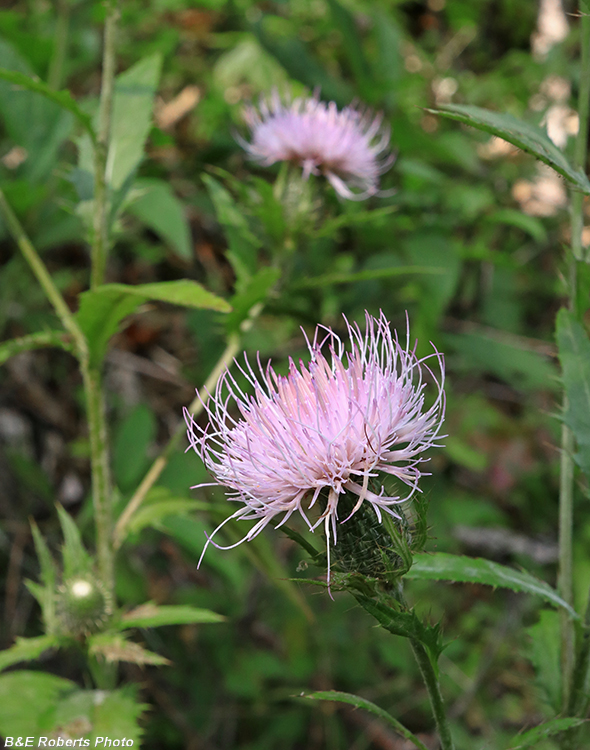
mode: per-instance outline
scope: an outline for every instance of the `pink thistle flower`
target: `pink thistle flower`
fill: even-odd
[[[209,543],[226,550],[258,535],[276,516],[282,516],[277,529],[298,511],[312,532],[323,523],[327,540],[329,581],[330,543],[337,541],[337,520],[343,523],[353,516],[365,501],[370,503],[380,523],[384,511],[399,519],[393,507],[409,499],[418,488],[424,451],[434,445],[444,418],[444,359],[438,351],[420,360],[409,346],[409,329],[404,349],[391,331],[383,312],[378,319],[367,313],[364,335],[357,324],[346,323],[352,351],[345,353],[342,341],[331,329],[318,325],[313,341],[308,343],[310,362],[296,365],[291,358],[287,376],[276,374],[270,363],[264,369],[258,359],[258,374],[254,372],[245,355],[245,368],[238,366],[255,391],[247,396],[227,369],[218,381],[215,395],[205,406],[210,425],[203,430],[185,408],[190,445],[198,452],[218,484],[229,489],[228,498],[244,505],[217,527],[205,545],[199,566]],[[240,542],[224,548],[211,541],[217,532],[231,519],[251,520],[256,522]],[[409,488],[405,497],[377,494],[368,489],[369,480],[382,472],[395,476]],[[348,518],[338,519],[338,499],[346,490],[359,498]],[[435,403],[427,410],[424,405],[425,371],[431,375],[437,389]],[[310,521],[307,515],[324,489],[328,490],[327,506],[317,519]],[[242,417],[234,419],[228,406],[234,400]],[[441,373],[435,377],[427,361],[434,358]]]
[[[391,166],[395,157],[388,152],[389,129],[382,124],[382,114],[375,115],[369,110],[361,110],[349,105],[339,112],[334,102],[327,103],[320,101],[317,94],[311,97],[302,97],[284,103],[276,89],[268,99],[261,98],[258,108],[251,105],[245,109],[244,117],[252,132],[252,143],[239,139],[251,158],[267,167],[278,161],[289,161],[299,164],[303,169],[303,176],[323,174],[342,198],[361,200],[378,193],[379,176]],[[352,188],[357,188],[362,192],[353,192]]]

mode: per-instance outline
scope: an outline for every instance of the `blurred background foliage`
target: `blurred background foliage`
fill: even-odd
[[[562,296],[562,245],[568,241],[566,185],[558,177],[506,143],[434,116],[424,109],[451,102],[478,105],[544,124],[557,145],[571,151],[577,78],[577,18],[560,12],[544,23],[538,3],[506,0],[288,0],[124,0],[118,43],[118,71],[159,55],[163,66],[145,158],[117,221],[107,280],[131,284],[191,278],[224,297],[249,289],[244,306],[264,297],[275,276],[259,276],[260,288],[239,282],[272,267],[278,253],[290,253],[289,267],[253,326],[242,335],[242,347],[284,370],[288,356],[306,356],[301,326],[310,333],[318,322],[343,330],[342,314],[358,322],[381,309],[402,333],[407,310],[420,354],[431,352],[430,340],[447,356],[447,412],[445,448],[432,453],[431,474],[422,487],[430,502],[431,550],[471,553],[525,567],[555,583],[558,478],[557,370],[552,324]],[[227,512],[221,491],[188,489],[208,479],[198,456],[177,451],[135,520],[117,561],[117,594],[128,608],[148,600],[209,608],[228,616],[225,624],[170,627],[143,632],[145,645],[173,662],[168,668],[125,666],[121,676],[138,685],[142,701],[151,707],[143,718],[145,748],[337,749],[402,749],[407,745],[361,711],[293,699],[304,689],[356,691],[386,708],[427,743],[434,742],[426,696],[406,642],[377,629],[350,598],[287,583],[300,574],[302,552],[281,532],[271,532],[228,553],[210,549],[200,570],[195,570],[205,537]],[[53,503],[60,501],[90,533],[89,471],[80,379],[69,354],[43,350],[12,357],[0,371],[0,558],[3,597],[2,646],[39,633],[39,610],[22,579],[38,577],[29,517],[55,547],[61,538]],[[525,597],[478,586],[411,582],[407,594],[420,612],[442,622],[449,645],[440,664],[458,748],[501,748],[521,726],[542,721],[557,667],[553,652],[543,647],[557,615]],[[388,194],[363,203],[343,202],[316,180],[300,227],[285,227],[285,212],[268,188],[280,171],[249,164],[235,134],[246,135],[241,107],[274,87],[295,92],[313,89],[342,106],[356,99],[385,114],[398,161],[381,181]],[[150,303],[131,316],[108,353],[106,374],[116,484],[123,507],[222,352],[231,323],[218,314]],[[73,117],[45,99],[0,81],[0,184],[71,306],[87,286],[89,262],[83,220],[84,185],[72,136],[82,148]],[[88,0],[14,0],[0,10],[0,66],[36,75],[57,88],[66,88],[90,112],[99,92],[103,7]],[[56,320],[0,222],[0,333],[4,340],[54,326]],[[578,487],[576,585],[582,597],[590,582],[590,526],[586,487]],[[37,667],[80,682],[77,661],[48,656]],[[225,539],[235,542],[244,527],[234,523]],[[533,663],[544,684],[534,684]]]

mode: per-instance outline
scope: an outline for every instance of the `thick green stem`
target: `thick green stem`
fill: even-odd
[[[85,362],[81,366],[87,405],[88,424],[91,454],[92,484],[92,491],[96,531],[96,540],[99,574],[108,595],[114,598],[114,554],[112,544],[112,498],[105,402],[100,369],[91,367]]]
[[[91,279],[91,289],[103,284],[109,247],[110,201],[108,195],[107,162],[111,129],[116,63],[116,44],[117,26],[120,13],[118,0],[111,0],[107,5],[107,15],[105,24],[101,91],[99,113],[99,123],[95,155],[94,215],[91,257],[92,262]]]
[[[563,599],[573,605],[573,559],[572,546],[574,477],[574,462],[575,438],[569,427],[564,424],[562,430],[560,473],[559,554],[558,590]],[[581,60],[579,100],[578,104],[579,126],[574,152],[573,167],[585,171],[587,156],[587,144],[590,107],[590,19],[586,2],[580,2],[581,22]],[[585,681],[585,675],[581,677],[579,658],[575,667],[575,635],[573,621],[565,614],[561,614],[562,698],[564,711],[569,715],[577,700],[576,695],[580,688],[576,683]],[[568,306],[573,313],[577,315],[577,264],[583,257],[582,239],[583,219],[583,196],[579,191],[573,191],[571,201],[571,250],[568,254]],[[572,733],[564,736],[563,747],[572,747]],[[567,408],[567,399],[564,394],[563,403],[564,413]]]
[[[441,750],[454,750],[454,745],[451,734],[441,693],[437,675],[424,646],[414,639],[410,639],[411,646],[429,695],[431,705],[436,724],[438,730]]]

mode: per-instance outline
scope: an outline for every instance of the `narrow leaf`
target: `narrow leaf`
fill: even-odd
[[[314,700],[335,701],[345,703],[353,706],[356,708],[362,708],[375,715],[391,726],[402,736],[406,739],[414,743],[418,750],[429,750],[415,735],[389,713],[375,704],[359,696],[339,691],[317,691],[310,694],[303,694],[299,697]]]
[[[43,618],[46,628],[50,633],[53,629],[55,624],[55,594],[57,575],[57,569],[48,547],[35,522],[31,519],[31,526],[35,548],[40,567],[40,576],[43,586],[33,582],[29,582],[28,586],[30,591],[37,599],[41,607]]]
[[[554,606],[566,609],[572,618],[579,619],[578,615],[568,603],[564,601],[554,589],[548,584],[525,571],[521,571],[484,559],[444,553],[419,554],[414,557],[414,564],[405,577],[410,579],[423,580],[440,580],[475,583],[513,590],[539,596]]]
[[[226,324],[226,328],[229,334],[238,332],[241,324],[247,318],[251,311],[255,306],[264,302],[268,298],[272,291],[280,276],[280,269],[268,267],[259,270],[248,282],[243,290],[234,295],[231,299],[232,310],[225,320]]]
[[[168,625],[203,623],[216,623],[226,620],[223,616],[209,610],[201,609],[186,605],[157,605],[153,603],[146,603],[127,613],[123,617],[120,625],[120,629],[158,627]]]
[[[97,289],[85,292],[80,295],[80,306],[76,316],[78,324],[86,336],[90,346],[93,365],[100,362],[106,350],[109,339],[118,330],[120,322],[128,315],[135,311],[139,305],[149,300],[158,300],[187,307],[211,309],[221,312],[229,312],[232,308],[226,301],[210,292],[196,282],[189,280],[174,281],[131,286],[120,284],[105,284]]]
[[[521,750],[525,748],[534,747],[542,740],[550,736],[552,736],[585,723],[586,719],[572,718],[558,718],[546,722],[513,738],[508,750]]]
[[[64,109],[72,113],[90,136],[93,142],[96,142],[96,135],[92,123],[91,116],[86,113],[80,108],[67,90],[57,91],[51,88],[40,79],[36,77],[27,75],[21,72],[4,68],[0,68],[0,79],[7,81],[27,90],[38,93],[57,104]]]
[[[446,273],[446,269],[436,267],[414,266],[396,266],[394,267],[379,269],[370,269],[352,273],[332,273],[313,278],[305,279],[294,284],[290,288],[294,290],[313,288],[378,279],[382,279],[405,275],[424,274],[431,274],[440,275]]]
[[[370,87],[371,79],[371,73],[354,17],[338,0],[328,0],[328,4],[330,8],[335,26],[342,34],[344,45],[344,51],[348,59],[357,84],[364,91]]]
[[[469,125],[503,139],[524,151],[531,154],[554,170],[572,183],[585,194],[590,194],[590,182],[582,170],[577,170],[570,164],[561,150],[550,140],[545,131],[535,126],[520,120],[511,115],[498,113],[474,106],[456,105],[448,105],[439,109],[428,109],[431,113]]]
[[[11,647],[0,652],[0,671],[19,662],[30,661],[38,658],[41,654],[50,649],[58,647],[59,643],[57,638],[52,635],[44,635],[33,638],[17,638],[15,644]]]
[[[576,460],[586,475],[590,478],[590,342],[584,329],[571,312],[562,307],[557,316],[557,340],[563,375],[563,382],[568,403],[564,416],[564,420],[574,433],[578,450]]]
[[[92,567],[92,560],[89,554],[84,547],[78,527],[71,516],[65,511],[61,505],[57,505],[58,514],[64,538],[64,543],[62,547],[63,571],[65,579],[88,572]]]

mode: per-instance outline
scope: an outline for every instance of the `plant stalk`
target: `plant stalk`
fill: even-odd
[[[110,203],[108,192],[107,168],[113,105],[116,64],[116,44],[117,28],[120,12],[118,0],[110,0],[107,5],[107,15],[105,23],[101,89],[97,141],[95,148],[94,203],[93,232],[91,252],[91,288],[95,288],[104,282],[109,245]]]
[[[69,31],[70,11],[70,0],[58,0],[57,5],[57,10],[56,23],[54,35],[54,51],[50,63],[47,82],[50,87],[58,91],[62,85],[64,64],[66,57]]]
[[[439,684],[437,675],[429,657],[423,645],[418,641],[414,639],[410,639],[411,646],[429,695],[431,705],[439,736],[441,750],[454,750],[454,746]]]
[[[558,590],[564,600],[573,606],[573,553],[572,549],[574,474],[574,461],[575,439],[571,430],[565,423],[562,427],[560,470],[559,523],[559,557]],[[590,19],[586,2],[582,0],[580,4],[581,18],[581,54],[580,85],[578,106],[579,126],[575,146],[573,164],[574,168],[585,171],[587,156],[587,144],[590,107]],[[562,704],[567,716],[577,700],[576,693],[580,688],[575,684],[580,678],[580,664],[575,665],[575,636],[574,625],[570,617],[564,612],[561,616]],[[577,292],[577,264],[584,256],[582,245],[583,213],[583,195],[578,191],[572,191],[571,202],[571,249],[567,257],[568,306],[574,315],[578,315]],[[564,734],[563,748],[571,747],[572,732]],[[564,393],[563,408],[565,414],[568,404]]]
[[[131,518],[141,505],[150,489],[155,483],[168,463],[170,457],[177,448],[186,430],[185,423],[180,423],[166,446],[154,462],[147,473],[117,521],[114,532],[114,546],[117,550],[124,540],[126,528]],[[221,375],[230,364],[237,353],[240,345],[240,337],[236,333],[230,336],[226,347],[201,390],[204,394],[203,399],[198,395],[187,409],[196,417],[201,413],[209,393],[213,392]]]

